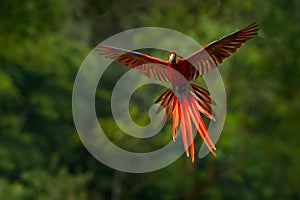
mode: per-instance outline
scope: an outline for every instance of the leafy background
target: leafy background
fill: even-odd
[[[39,1],[1,0],[0,5],[0,163],[0,199],[202,199],[300,199],[300,172],[299,123],[300,101],[299,82],[300,68],[300,43],[298,38],[300,34],[300,2],[296,0],[281,1],[235,0],[190,1],[176,0],[168,1],[107,0],[99,1],[43,0]],[[154,172],[143,174],[132,174],[115,171],[98,162],[86,150],[79,139],[73,123],[71,105],[72,88],[76,73],[84,58],[95,45],[111,35],[127,29],[146,26],[156,26],[174,29],[190,36],[202,44],[207,43],[246,25],[254,21],[260,24],[259,36],[249,42],[220,67],[227,93],[228,109],[224,130],[218,143],[217,159],[211,155],[192,164],[184,155],[170,166]],[[107,107],[113,82],[107,78],[103,87],[97,93],[97,112],[101,113],[102,125],[110,130],[111,137],[116,141],[131,146],[137,145],[134,140],[127,140],[120,136],[121,132],[115,126]],[[161,136],[168,141],[171,137],[168,125]],[[137,106],[132,108],[132,115],[137,115],[142,113]],[[107,75],[115,79],[118,75],[112,69]],[[146,123],[148,117],[141,117],[139,123]],[[147,90],[143,90],[143,97],[147,99]],[[152,143],[160,143],[159,138]],[[196,140],[198,148],[201,140]]]

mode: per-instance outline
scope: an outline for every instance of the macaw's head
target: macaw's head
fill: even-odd
[[[169,55],[169,62],[172,64],[177,64],[178,62],[178,54],[175,52],[171,51]]]

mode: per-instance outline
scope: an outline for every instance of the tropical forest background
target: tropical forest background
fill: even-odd
[[[121,0],[87,0],[83,1],[61,0],[0,0],[0,199],[188,199],[300,199],[300,78],[300,40],[300,1],[296,0],[217,0],[206,1],[193,0],[189,1],[177,0],[155,1]],[[83,60],[96,44],[113,35],[128,29],[149,26],[169,28],[184,33],[203,45],[253,22],[261,24],[259,34],[223,63],[220,69],[227,93],[227,117],[222,134],[217,144],[217,158],[210,155],[203,159],[197,159],[194,164],[184,155],[167,167],[154,172],[139,174],[120,172],[110,168],[97,161],[85,148],[79,138],[72,117],[72,90],[77,71]],[[116,80],[122,71],[108,70],[103,86],[96,96],[96,109],[102,124],[114,141],[129,147],[138,145],[136,140],[123,139],[122,133],[116,126],[110,112],[110,94]],[[140,111],[138,105],[133,105],[132,115],[136,115],[141,124],[146,123],[148,113],[144,110]],[[171,140],[170,123],[154,142],[160,143],[162,138],[167,141]],[[144,89],[142,97],[152,102],[162,90],[157,92],[156,96]],[[195,148],[200,148],[200,141],[197,136]]]

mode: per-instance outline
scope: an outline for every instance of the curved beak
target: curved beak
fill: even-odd
[[[172,63],[174,63],[176,56],[174,53],[171,53],[169,57],[169,61]]]

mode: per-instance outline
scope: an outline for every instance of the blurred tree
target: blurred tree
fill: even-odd
[[[300,193],[298,189],[300,182],[299,138],[298,129],[300,106],[299,80],[300,60],[297,54],[300,49],[298,38],[300,31],[299,0],[278,1],[238,0],[188,1],[179,0],[169,1],[138,1],[134,0],[100,1],[35,1],[1,0],[0,5],[0,138],[0,199],[15,199],[187,199],[239,199],[241,196],[246,199],[300,199]],[[78,67],[88,52],[87,45],[91,48],[104,39],[123,30],[145,26],[156,26],[174,29],[190,36],[204,45],[253,21],[257,21],[262,26],[259,35],[225,62],[220,68],[227,89],[228,111],[223,133],[217,145],[217,159],[210,156],[198,161],[193,165],[184,156],[166,168],[148,174],[130,174],[117,172],[100,164],[84,149],[77,135],[72,121],[71,104],[71,96],[73,84]],[[105,129],[110,130],[109,137],[118,144],[122,144],[126,147],[138,146],[138,150],[144,151],[171,139],[170,128],[166,127],[160,135],[152,140],[150,146],[144,145],[131,138],[126,137],[115,125],[109,109],[111,90],[119,76],[126,71],[125,66],[113,66],[117,68],[108,70],[104,79],[96,97],[96,109],[100,116],[100,121]],[[132,116],[141,124],[147,124],[148,113],[141,109],[139,105],[132,104]],[[160,91],[147,92],[149,88],[140,88],[145,96],[141,97],[137,95],[133,102],[139,102],[139,98],[145,99]],[[198,137],[196,149],[200,147],[200,141]]]
[[[0,172],[1,176],[0,197],[2,199],[85,199],[87,190],[83,187],[91,176],[82,171],[80,161],[75,155],[76,149],[81,149],[72,120],[71,105],[71,93],[76,71],[87,51],[85,46],[60,33],[64,23],[64,7],[60,1],[4,1],[0,2],[0,41],[1,45],[0,52],[0,135],[1,139],[0,150]]]

